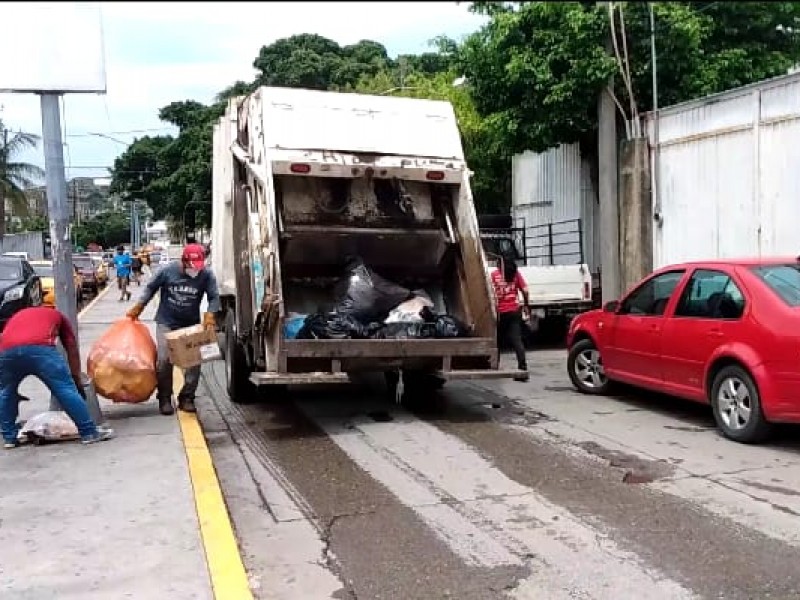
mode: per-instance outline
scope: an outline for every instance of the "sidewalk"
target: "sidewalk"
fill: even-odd
[[[38,447],[27,445],[0,454],[0,598],[45,600],[134,599],[205,600],[214,598],[207,555],[214,556],[204,546],[200,523],[191,474],[193,453],[199,445],[208,453],[193,416],[169,417],[160,415],[155,400],[136,405],[115,404],[100,398],[102,411],[116,434],[116,439],[90,446],[67,442]],[[79,332],[83,366],[93,342],[132,305],[142,288],[133,286],[131,302],[120,302],[113,280],[109,289],[81,314]],[[49,409],[49,393],[39,381],[28,379],[19,390],[33,400],[20,404],[22,420]],[[155,300],[142,315],[142,321],[152,325]],[[193,432],[186,448],[181,428]],[[207,488],[197,497],[209,495]]]

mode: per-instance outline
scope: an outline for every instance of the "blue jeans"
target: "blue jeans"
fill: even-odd
[[[90,438],[97,434],[97,428],[82,397],[76,387],[65,359],[56,347],[48,346],[20,346],[0,353],[0,430],[5,442],[14,442],[17,438],[19,428],[16,422],[18,415],[18,402],[17,389],[22,380],[32,375],[41,380],[48,388],[75,424],[82,439]]]

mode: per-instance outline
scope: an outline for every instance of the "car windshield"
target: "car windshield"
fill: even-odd
[[[0,262],[0,280],[5,281],[18,281],[21,277],[21,271],[18,263],[6,262]]]
[[[53,269],[52,265],[33,265],[34,270],[37,275],[41,277],[53,277]]]
[[[756,275],[774,292],[785,302],[792,307],[800,306],[800,265],[788,264],[782,265],[768,265],[752,268]]]
[[[82,269],[93,269],[94,265],[91,259],[77,258],[73,260],[74,265]]]

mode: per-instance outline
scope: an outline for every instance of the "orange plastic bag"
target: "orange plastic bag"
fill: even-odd
[[[138,403],[147,401],[157,387],[156,370],[157,348],[146,325],[140,322],[125,318],[114,323],[93,345],[88,358],[88,373],[93,382],[97,393],[115,402],[128,403]]]

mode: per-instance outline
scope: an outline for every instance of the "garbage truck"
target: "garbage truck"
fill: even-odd
[[[218,280],[223,314],[218,319],[228,394],[235,403],[265,398],[296,385],[347,383],[359,372],[395,374],[424,388],[438,388],[449,380],[517,377],[519,370],[500,370],[496,338],[496,311],[456,118],[450,102],[262,86],[249,95],[230,99],[213,132],[212,268]],[[397,316],[404,302],[417,307],[410,317]]]

